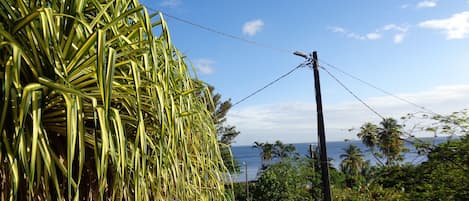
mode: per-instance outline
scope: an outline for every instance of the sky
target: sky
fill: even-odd
[[[402,98],[441,114],[446,114],[468,108],[469,100],[469,0],[352,0],[348,1],[334,0],[325,1],[301,0],[283,1],[261,0],[254,1],[242,0],[233,1],[141,0],[142,4],[196,24],[255,43],[248,43],[218,34],[166,17],[173,43],[186,57],[186,61],[192,64],[199,78],[214,86],[223,99],[236,102],[304,62],[303,58],[293,55],[293,51],[311,52],[317,51],[320,64],[326,68],[360,98],[383,116],[397,119],[409,113],[419,112],[423,110],[366,85],[343,74],[322,62],[329,64]],[[236,139],[234,145],[252,145],[254,141],[265,142],[280,140],[286,143],[317,142],[315,99],[312,70],[305,67],[297,70],[268,88],[232,108],[228,115],[228,124],[235,126],[241,133]],[[378,123],[381,119],[360,103],[324,71],[320,72],[327,142],[356,138],[357,129],[365,122]]]

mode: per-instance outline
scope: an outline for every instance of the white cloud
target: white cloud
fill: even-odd
[[[182,4],[181,0],[165,0],[163,1],[159,4],[159,5],[163,7],[168,7],[173,8],[177,7]]]
[[[384,26],[381,29],[381,30],[386,31],[390,31],[392,30],[402,32],[406,32],[408,31],[408,27],[406,26],[401,26],[393,24],[388,24]]]
[[[194,61],[194,64],[197,70],[202,74],[209,75],[214,73],[214,68],[213,66],[215,63],[216,62],[210,59],[198,59]]]
[[[351,38],[359,40],[365,40],[366,38],[365,36],[351,32],[350,32],[345,35],[349,38]]]
[[[380,39],[384,37],[383,35],[387,32],[397,32],[394,36],[394,40],[393,38],[394,43],[402,43],[407,31],[408,31],[408,27],[406,26],[401,26],[393,24],[388,24],[380,28],[376,29],[376,31],[370,32],[368,34],[364,35],[359,34],[348,30],[342,27],[337,26],[329,27],[327,29],[334,33],[338,33],[342,34],[348,38],[350,38],[358,40],[376,40]]]
[[[407,4],[404,4],[400,6],[402,7],[400,8],[405,9],[407,8],[411,5]]]
[[[347,31],[343,28],[341,27],[328,27],[328,29],[335,33],[344,33]]]
[[[427,8],[436,7],[437,5],[437,0],[425,0],[420,2],[415,6],[418,8]]]
[[[370,40],[376,40],[381,38],[382,36],[379,34],[374,32],[372,33],[368,33],[366,36],[367,39]]]
[[[402,43],[403,39],[404,41],[405,33],[398,33],[400,34],[395,34],[393,38],[393,42],[396,44]]]
[[[402,25],[390,24],[388,24],[384,26],[378,31],[394,32],[395,33],[393,36],[393,42],[396,44],[402,43],[408,31],[408,26]]]
[[[242,30],[244,34],[251,36],[253,36],[259,32],[263,27],[264,26],[264,22],[260,19],[256,19],[256,20],[249,21],[244,24],[243,26],[243,30]]]
[[[446,35],[446,39],[461,39],[466,38],[469,34],[469,11],[459,13],[454,14],[450,17],[451,18],[430,20],[419,23],[419,26],[424,28],[437,29],[441,29]]]
[[[257,106],[239,109],[235,108],[228,114],[228,123],[237,127],[241,134],[236,138],[237,144],[251,144],[255,141],[267,141],[272,142],[279,140],[288,143],[316,141],[316,117],[315,104],[311,102],[294,102],[281,104]],[[371,121],[377,124],[381,119],[356,101],[351,101],[344,103],[324,106],[324,112],[326,131],[326,137],[328,141],[335,141],[347,139],[357,139],[355,132],[348,132],[348,129],[355,128],[359,128],[363,123]],[[469,85],[451,85],[438,87],[425,91],[409,94],[397,94],[398,96],[417,104],[425,106],[435,112],[442,114],[448,114],[454,111],[459,111],[468,107],[469,97]],[[365,98],[364,101],[384,116],[398,119],[406,114],[421,111],[420,109],[389,96]]]
[[[344,35],[348,38],[350,38],[358,40],[366,40],[367,38],[366,36],[362,35],[349,31],[344,28],[337,26],[333,26],[331,27],[327,27],[328,30],[334,33],[340,33]]]

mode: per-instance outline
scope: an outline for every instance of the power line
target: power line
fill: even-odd
[[[166,12],[159,11],[150,7],[145,5],[149,10],[156,12],[160,12],[165,16],[175,20],[195,27],[215,34],[228,38],[252,45],[262,48],[268,49],[279,52],[291,54],[294,51],[287,49],[273,46],[273,45],[262,43],[235,35],[220,31],[216,29],[193,22],[189,20],[174,16],[174,15],[169,14]]]
[[[165,12],[159,11],[151,7],[145,5],[148,9],[154,12],[161,12],[163,15],[175,20],[195,27],[204,30],[218,35],[245,43],[262,48],[268,49],[279,52],[291,54],[294,51],[283,48],[276,47],[268,44],[261,43],[231,34],[216,30],[216,29],[196,23],[188,20],[171,15]],[[233,104],[232,107],[233,107],[241,103],[272,85],[289,75],[295,71],[306,64],[302,63],[294,68],[288,72],[282,75],[276,79],[250,94],[239,101]]]
[[[177,17],[164,12],[162,12],[163,14],[164,15],[170,18],[189,25],[211,32],[224,37],[239,41],[256,46],[262,48],[268,49],[279,52],[291,54],[293,51],[286,49],[277,47],[267,44],[262,43],[231,34],[216,30],[216,29],[201,25],[197,23],[192,22],[188,20]]]
[[[386,119],[384,117],[369,105],[365,102],[353,92],[342,82],[329,71],[325,68],[322,66],[320,66],[321,68],[322,69],[331,77],[340,85],[349,93],[356,99],[360,102],[367,108],[382,119]]]
[[[439,115],[436,113],[429,109],[423,106],[410,101],[406,99],[396,95],[388,91],[374,85],[349,73],[345,71],[334,65],[328,63],[323,60],[321,60],[321,63],[323,63],[328,66],[343,74],[360,82],[383,93],[395,98],[399,100],[407,103],[413,106],[433,114]]]
[[[295,51],[287,49],[273,46],[268,44],[260,43],[256,41],[248,39],[238,36],[217,30],[213,28],[196,23],[189,20],[174,16],[165,12],[159,11],[151,7],[145,5],[148,9],[157,12],[161,12],[163,15],[175,20],[195,27],[218,35],[235,40],[248,44],[258,47],[268,49],[279,52],[292,54],[291,53]],[[433,114],[440,115],[423,106],[396,95],[390,92],[368,82],[343,70],[338,67],[327,62],[323,60],[319,60],[324,64],[360,82],[381,92],[413,106]]]
[[[320,66],[323,70],[337,82],[346,90],[359,101],[371,111],[381,118],[381,119],[385,119],[384,117],[370,106],[356,95],[343,83],[329,71],[323,66]],[[421,142],[419,143],[425,143],[420,139],[415,137],[410,133],[403,131],[402,133],[406,134],[413,138],[415,141],[414,141],[410,141],[410,140],[403,138],[399,139],[403,141],[411,144],[415,146],[416,142],[414,142],[417,141]],[[450,158],[446,156],[443,157],[443,158],[465,170],[468,170]],[[435,151],[439,146],[441,149],[441,146],[435,145],[430,145],[430,147],[423,148],[430,151]]]
[[[255,91],[239,101],[233,104],[232,107],[233,107],[243,102],[249,98],[253,96],[267,88],[272,85],[284,78],[286,77],[301,67],[302,67],[306,64],[303,63],[295,67],[288,72],[282,75],[264,86]]]
[[[290,53],[295,52],[288,49],[276,47],[272,45],[262,43],[231,34],[216,30],[217,29],[212,28],[181,18],[168,14],[168,13],[159,11],[148,6],[145,6],[150,10],[156,12],[160,12],[164,15],[170,18],[175,20],[198,28],[221,36],[242,42],[248,44],[262,48],[269,49],[274,51],[286,53]],[[322,60],[320,62],[354,79],[379,91],[390,96],[433,114],[440,115],[423,106],[417,104],[394,94],[388,91],[376,86],[345,71],[341,69],[336,66]],[[350,90],[348,87],[323,66],[319,66],[349,93],[371,111],[375,114],[382,119],[384,119],[384,117]],[[289,75],[295,71],[299,68],[307,64],[304,63],[297,66],[285,74],[284,74],[276,79],[237,102],[232,105],[233,107],[241,103],[279,81]],[[429,148],[432,152],[435,149]]]

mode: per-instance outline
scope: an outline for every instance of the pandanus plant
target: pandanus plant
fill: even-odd
[[[201,98],[200,93],[209,93],[207,89],[192,77],[182,56],[171,43],[166,22],[160,13],[151,14],[136,0],[0,0],[0,108],[0,200],[223,200],[232,198],[225,190],[223,174],[226,170],[220,156],[215,130],[210,113],[205,109],[208,100]]]

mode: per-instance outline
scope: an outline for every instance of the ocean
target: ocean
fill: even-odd
[[[247,175],[249,181],[256,179],[258,170],[261,166],[260,150],[252,147],[253,146],[232,146],[232,152],[234,157],[238,162],[241,168],[241,173],[237,175],[232,175],[233,181],[238,182],[245,181],[245,165],[247,162]],[[344,149],[351,144],[356,145],[363,153],[365,160],[369,160],[372,165],[375,165],[377,162],[368,150],[366,146],[359,141],[340,141],[338,142],[327,142],[326,144],[328,157],[332,159],[332,163],[335,168],[338,168],[341,161],[340,155],[344,153]],[[410,150],[404,154],[404,163],[418,164],[426,160],[426,156],[417,154],[415,148],[410,143],[405,143],[404,146]],[[297,152],[302,156],[308,156],[310,144],[318,144],[316,143],[294,143]],[[438,137],[436,138],[422,138],[426,141],[435,144],[439,144],[452,138],[445,137]]]

